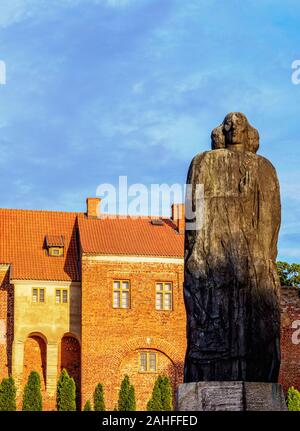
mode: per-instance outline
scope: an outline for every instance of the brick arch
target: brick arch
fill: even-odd
[[[116,365],[112,365],[117,371],[116,375],[119,385],[125,374],[127,374],[135,388],[137,407],[138,410],[145,410],[152,393],[153,387],[158,375],[167,375],[170,379],[173,389],[173,394],[175,395],[176,385],[181,381],[182,375],[182,357],[176,349],[168,342],[160,338],[135,337],[122,344],[114,356],[112,362]],[[139,365],[137,357],[138,351],[149,351],[158,352],[158,357],[157,368],[156,372],[142,373],[139,370]]]
[[[46,345],[48,344],[48,340],[46,335],[38,331],[36,331],[28,333],[26,337],[25,338],[24,342],[30,337],[38,337],[42,339],[45,343]]]
[[[75,333],[71,332],[65,332],[67,333],[63,333],[60,338],[63,339],[65,337],[71,337],[77,340],[78,343],[81,348],[81,340],[79,336]]]
[[[175,347],[164,339],[151,337],[135,337],[128,340],[124,343],[116,350],[111,359],[111,364],[114,369],[118,369],[124,357],[126,357],[130,352],[143,349],[147,349],[160,351],[163,354],[168,357],[178,372],[178,368],[182,366],[182,357]],[[110,354],[111,357],[111,351]]]
[[[47,360],[47,338],[42,334],[38,332],[32,332],[26,337],[24,344],[24,353],[23,376],[23,384],[24,386],[27,382],[29,375],[32,371],[36,371],[39,373],[41,381],[41,387],[44,391],[46,387]]]

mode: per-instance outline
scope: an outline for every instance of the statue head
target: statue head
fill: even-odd
[[[250,125],[245,115],[239,112],[234,112],[226,115],[221,125],[213,129],[211,136],[212,142],[212,149],[226,148],[233,151],[248,151],[256,153],[259,146],[259,135],[257,130]]]

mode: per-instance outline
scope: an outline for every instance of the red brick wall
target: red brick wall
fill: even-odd
[[[157,374],[141,374],[137,371],[138,351],[143,350],[155,350],[158,354],[158,371],[168,373],[173,381],[177,383],[182,381],[183,361],[186,348],[186,318],[183,297],[183,266],[174,264],[148,263],[126,263],[87,261],[83,260],[82,267],[82,405],[88,399],[92,400],[93,392],[97,383],[103,383],[107,408],[113,409],[116,404],[121,381],[125,373],[129,374],[135,386],[138,409],[145,409],[146,403],[150,397],[155,379]],[[112,288],[114,279],[130,279],[131,291],[131,309],[112,309]],[[155,286],[157,281],[171,281],[173,285],[173,311],[161,311],[155,309]]]
[[[290,386],[293,386],[300,390],[300,303],[299,288],[283,287],[281,293],[281,307],[282,311],[281,320],[281,365],[279,382],[283,384],[285,392]]]
[[[37,336],[31,336],[27,338],[24,344],[24,364],[23,379],[22,386],[24,387],[28,380],[28,378],[31,372],[34,371],[38,372],[41,380],[41,387],[42,391],[45,391],[46,385],[46,369],[47,365],[46,362],[46,349],[47,349],[45,341],[41,337]]]
[[[3,377],[7,377],[11,370],[13,331],[13,303],[14,299],[13,294],[13,287],[9,283],[9,270],[0,270],[0,332],[1,330],[0,339],[0,381]]]
[[[80,362],[81,354],[80,349],[80,345],[77,339],[71,336],[64,336],[62,339],[60,348],[59,349],[58,374],[58,377],[64,367],[68,372],[71,377],[73,377],[76,385],[76,401],[78,409],[80,408],[80,366],[81,366]]]
[[[137,406],[137,410],[146,410],[147,403],[152,395],[152,391],[156,378],[160,375],[167,375],[170,377],[174,392],[176,381],[176,368],[172,362],[167,356],[160,352],[153,350],[151,350],[157,352],[157,372],[155,373],[144,372],[144,373],[139,372],[138,356],[136,351],[131,351],[122,361],[119,371],[119,379],[121,380],[126,373],[129,377],[131,382],[134,386],[138,396],[136,400]],[[115,389],[118,391],[119,387]]]

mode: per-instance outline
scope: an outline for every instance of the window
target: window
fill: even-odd
[[[130,284],[128,280],[114,280],[113,283],[113,308],[130,308]]]
[[[44,303],[45,301],[45,289],[43,288],[33,288],[32,291],[32,303]]]
[[[48,248],[49,252],[49,255],[52,256],[56,256],[58,257],[63,256],[64,252],[62,251],[64,250],[63,247],[50,247]]]
[[[48,250],[49,256],[53,256],[60,257],[64,255],[64,250],[65,240],[63,235],[56,235],[50,234],[52,235],[46,235],[45,240],[46,246]]]
[[[58,304],[63,303],[68,303],[68,290],[66,289],[56,289],[56,296],[55,294],[56,299],[56,303]]]
[[[157,357],[156,353],[152,352],[140,352],[139,357],[140,362],[139,365],[139,371],[142,372],[156,372],[157,368]]]
[[[159,282],[157,283],[156,284],[156,309],[159,310],[172,310],[172,283],[170,282]]]

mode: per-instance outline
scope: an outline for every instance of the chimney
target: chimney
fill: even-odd
[[[87,209],[86,214],[88,218],[94,219],[100,216],[100,205],[101,199],[99,198],[88,198],[86,199]]]
[[[180,234],[184,234],[185,228],[185,205],[182,203],[178,204],[173,204],[172,207],[172,219],[177,228],[178,233]]]

